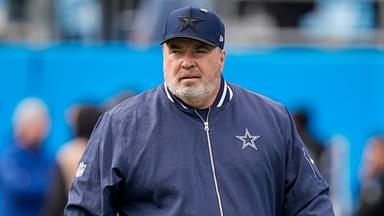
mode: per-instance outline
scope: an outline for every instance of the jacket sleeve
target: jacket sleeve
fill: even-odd
[[[291,115],[290,115],[287,110],[289,122],[286,128],[286,168],[285,191],[285,198],[284,207],[285,215],[292,216],[294,215],[328,216],[334,215],[332,204],[328,195],[329,187],[320,174],[309,153],[298,134]]]
[[[106,113],[99,119],[91,136],[86,149],[77,169],[76,174],[69,192],[68,201],[65,210],[64,215],[69,216],[92,215],[116,215],[117,211],[117,206],[119,194],[119,188],[122,181],[122,177],[117,169],[114,167],[113,162],[116,156],[116,151],[120,151],[116,147],[120,141],[117,128],[113,128],[112,118],[110,114]]]

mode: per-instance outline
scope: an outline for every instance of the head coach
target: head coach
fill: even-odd
[[[66,216],[83,215],[173,216],[249,216],[300,215],[323,216],[334,215],[328,193],[328,186],[319,173],[308,152],[298,135],[291,116],[285,107],[264,96],[244,89],[225,80],[222,74],[226,57],[224,24],[216,14],[205,9],[188,7],[175,10],[168,15],[164,29],[162,45],[163,51],[164,83],[155,88],[124,101],[99,119],[79,166],[69,194],[69,199],[65,212]]]

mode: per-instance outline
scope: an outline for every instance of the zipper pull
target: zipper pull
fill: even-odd
[[[209,127],[208,122],[204,122],[204,129],[207,133],[209,131]]]

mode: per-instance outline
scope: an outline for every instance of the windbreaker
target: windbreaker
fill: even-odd
[[[185,105],[170,94],[165,84],[129,99],[103,115],[97,123],[76,173],[69,195],[69,199],[65,212],[66,216],[81,215],[115,215],[146,216],[250,216],[300,215],[323,216],[333,215],[332,205],[328,195],[328,186],[321,176],[307,150],[298,135],[291,116],[285,107],[264,96],[252,92],[235,85],[223,81],[220,93],[214,105],[205,114]]]

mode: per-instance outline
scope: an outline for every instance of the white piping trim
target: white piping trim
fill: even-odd
[[[166,83],[164,81],[164,86],[166,93],[166,94],[168,98],[171,102],[175,103],[174,99],[173,99],[168,90]],[[185,109],[190,109],[183,104],[184,103],[178,103]]]
[[[169,92],[168,93],[168,89],[166,83],[167,82],[164,82],[164,86],[166,94],[169,100],[173,103],[174,103],[174,101]]]
[[[230,101],[232,99],[233,95],[232,89],[231,89],[229,85],[228,87],[230,94]]]
[[[222,106],[224,101],[226,97],[227,89],[227,85],[225,81],[224,84],[224,88],[223,93],[219,102],[217,106],[217,107],[221,107]]]
[[[233,93],[229,85],[228,86],[226,82],[224,82],[224,86],[223,93],[221,96],[220,100],[217,106],[218,108],[222,106],[225,100],[227,92],[227,88],[229,90],[230,96],[230,100],[232,99],[233,95]],[[164,82],[164,86],[166,94],[169,100],[173,103],[175,103],[174,99],[172,97],[169,92],[167,87],[166,82]],[[183,103],[180,103],[183,108],[186,109],[190,109],[183,104]]]
[[[184,104],[180,102],[179,104],[185,109],[190,109],[184,105]]]

